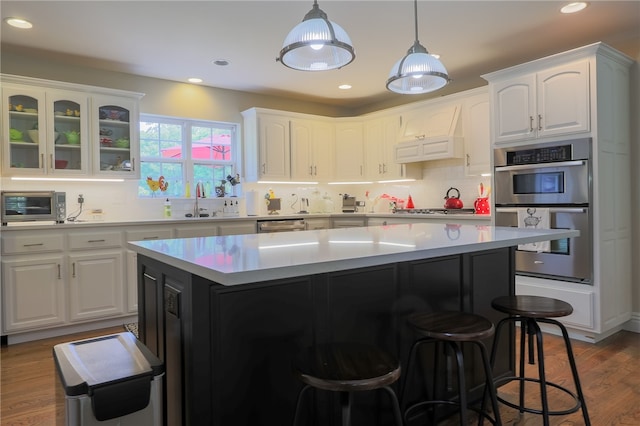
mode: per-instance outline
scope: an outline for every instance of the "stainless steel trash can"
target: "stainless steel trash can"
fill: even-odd
[[[53,353],[59,379],[65,394],[65,426],[161,426],[163,422],[163,407],[162,388],[164,372],[164,364],[129,332],[115,334],[61,344],[54,346]]]

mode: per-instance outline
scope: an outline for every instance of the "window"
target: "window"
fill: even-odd
[[[138,194],[141,198],[158,196],[171,197],[182,197],[191,196],[185,191],[191,191],[198,182],[202,183],[206,197],[215,197],[215,188],[224,182],[227,194],[232,189],[227,181],[229,176],[235,176],[237,156],[237,124],[192,120],[142,114],[140,121],[140,139],[141,177],[138,187]]]

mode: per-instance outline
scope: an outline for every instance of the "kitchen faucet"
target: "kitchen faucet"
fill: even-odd
[[[198,182],[196,185],[195,192],[195,201],[193,211],[193,217],[196,218],[200,217],[199,199],[203,193],[204,188],[202,183]]]

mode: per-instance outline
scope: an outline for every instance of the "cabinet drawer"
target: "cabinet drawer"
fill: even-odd
[[[9,236],[5,235],[2,238],[2,254],[21,254],[46,252],[63,251],[63,235],[59,233],[52,234],[40,233],[39,234],[21,235],[13,235]]]
[[[101,248],[120,247],[122,246],[122,236],[121,232],[115,232],[97,232],[75,233],[68,235],[69,247],[71,250]]]
[[[140,241],[149,240],[164,239],[168,239],[172,238],[172,228],[168,228],[164,229],[160,229],[138,230],[129,230],[125,231],[125,241]]]

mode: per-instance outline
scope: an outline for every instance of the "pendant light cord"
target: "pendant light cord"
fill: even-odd
[[[417,0],[414,0],[414,10],[415,28],[415,42],[418,43],[419,43],[418,34],[418,20],[417,13],[418,15],[417,8]]]

